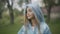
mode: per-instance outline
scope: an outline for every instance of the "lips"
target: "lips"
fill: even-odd
[[[27,17],[30,17],[30,15],[27,15]]]

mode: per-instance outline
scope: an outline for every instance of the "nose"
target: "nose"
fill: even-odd
[[[27,12],[27,15],[29,15],[29,12]]]

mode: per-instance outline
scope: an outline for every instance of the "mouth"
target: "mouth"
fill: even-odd
[[[27,15],[27,17],[30,17],[32,15]]]
[[[31,16],[26,16],[29,17]]]

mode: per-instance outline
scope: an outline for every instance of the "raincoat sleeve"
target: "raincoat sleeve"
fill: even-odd
[[[24,26],[22,26],[22,27],[18,32],[18,34],[24,34]]]
[[[51,34],[49,27],[46,27],[45,31],[44,29],[44,34]]]

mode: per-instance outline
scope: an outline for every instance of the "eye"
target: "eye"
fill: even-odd
[[[30,9],[27,10],[30,12],[32,12],[32,10]]]

